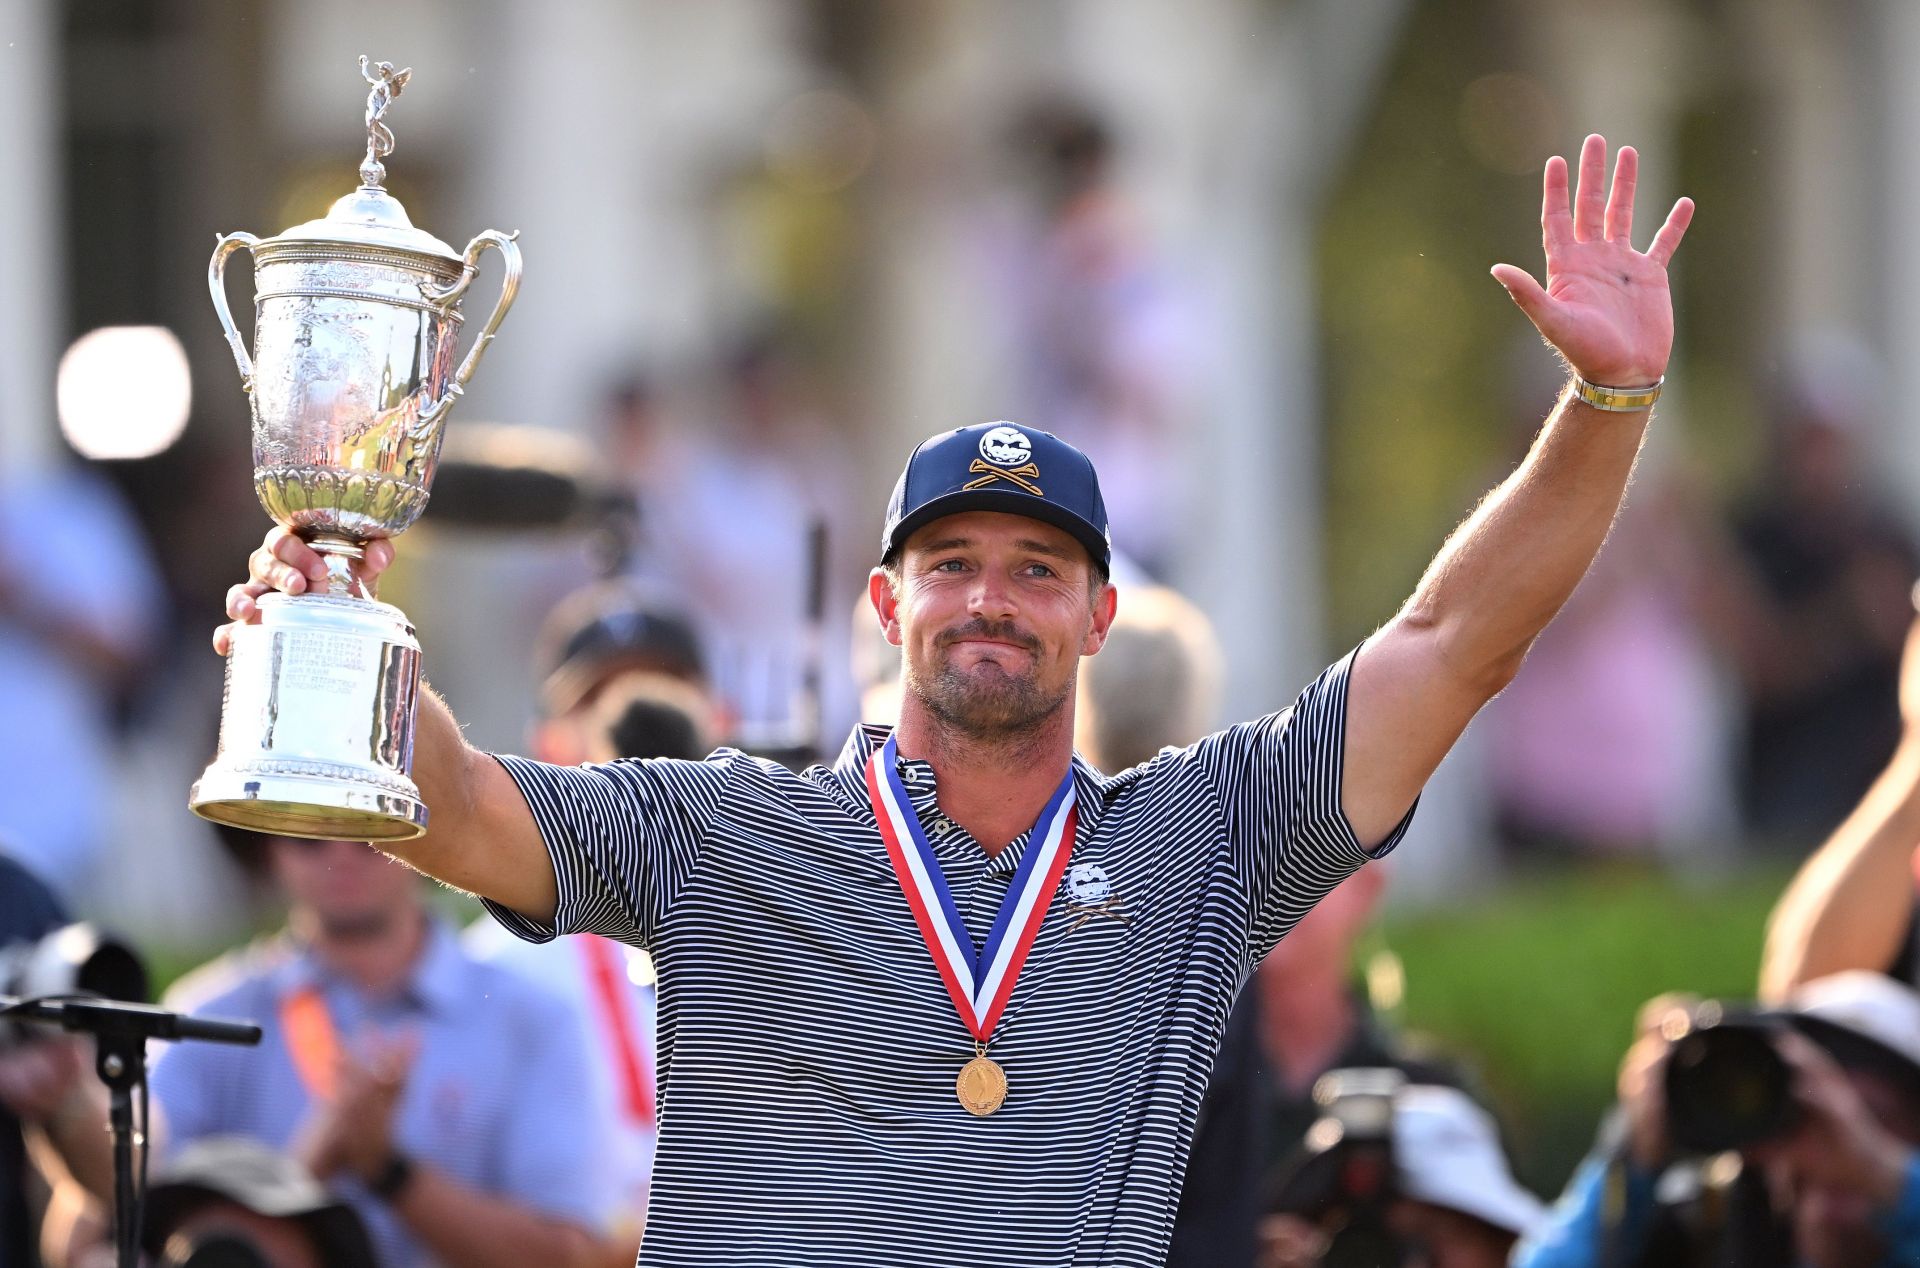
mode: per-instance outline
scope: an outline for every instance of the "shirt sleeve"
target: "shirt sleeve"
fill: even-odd
[[[1341,807],[1348,680],[1357,650],[1328,668],[1285,710],[1205,738],[1194,751],[1208,773],[1223,810],[1228,849],[1251,898],[1253,959],[1258,960],[1333,887],[1368,860],[1383,857],[1400,842],[1413,818],[1412,808],[1383,842],[1369,850],[1359,842]]]
[[[505,755],[496,758],[516,782],[531,809],[551,859],[559,898],[554,922],[545,925],[489,900],[485,907],[506,929],[530,941],[543,942],[562,934],[588,931],[649,948],[675,901],[695,871],[708,830],[719,815],[721,797],[737,763],[750,760],[736,750],[722,749],[703,761],[627,759],[601,765],[562,767]]]
[[[1655,1179],[1624,1160],[1615,1163],[1607,1154],[1594,1154],[1584,1161],[1545,1222],[1529,1233],[1513,1251],[1510,1268],[1594,1268],[1601,1263],[1603,1247],[1612,1246],[1617,1252],[1608,1262],[1630,1261],[1645,1239],[1655,1208]]]

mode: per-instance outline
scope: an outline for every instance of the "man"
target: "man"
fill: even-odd
[[[428,915],[419,877],[361,843],[267,838],[273,873],[290,904],[285,935],[223,957],[183,978],[165,1000],[173,1010],[255,1019],[265,1032],[258,1048],[185,1043],[160,1050],[151,1067],[157,1160],[168,1166],[182,1147],[212,1136],[243,1136],[289,1153],[316,1178],[338,1188],[364,1220],[383,1265],[591,1265],[605,1262],[608,1252],[593,1231],[607,1208],[596,1163],[600,1136],[572,1023],[561,1002],[515,976],[465,957],[453,932]],[[95,1125],[90,1153],[67,1159],[83,1182],[104,1198],[106,1137]]]
[[[1001,423],[965,428],[921,444],[896,486],[868,593],[906,668],[899,725],[855,731],[835,765],[797,774],[727,749],[700,763],[644,762],[563,769],[473,751],[442,703],[422,702],[413,775],[435,813],[430,833],[394,851],[425,871],[482,895],[508,927],[536,940],[586,928],[648,947],[659,969],[664,1107],[645,1263],[1154,1264],[1163,1259],[1196,1110],[1231,1001],[1245,975],[1329,887],[1400,840],[1420,787],[1480,706],[1503,686],[1593,557],[1618,506],[1672,342],[1665,267],[1691,215],[1683,200],[1643,255],[1628,240],[1637,157],[1623,148],[1608,198],[1602,138],[1584,145],[1577,203],[1562,159],[1546,167],[1547,287],[1507,264],[1494,273],[1578,373],[1531,456],[1454,536],[1403,611],[1284,710],[1108,778],[1072,759],[1077,661],[1099,650],[1116,610],[1099,485],[1085,457],[1050,435]],[[277,529],[250,559],[251,581],[230,591],[228,615],[252,622],[260,595],[322,585],[324,561],[296,536]],[[362,570],[377,577],[393,548],[373,542]]]
[[[1674,1165],[1665,1079],[1680,1000],[1666,995],[1643,1008],[1639,1038],[1623,1062],[1619,1080],[1622,1113],[1604,1131],[1602,1144],[1576,1174],[1549,1221],[1515,1253],[1515,1268],[1685,1268],[1686,1264],[1801,1264],[1813,1268],[1920,1268],[1920,996],[1881,975],[1850,971],[1810,983],[1769,1016],[1783,1027],[1772,1043],[1788,1072],[1794,1116],[1790,1128],[1712,1161],[1701,1173]]]
[[[1538,1199],[1513,1178],[1493,1117],[1464,1092],[1452,1087],[1415,1084],[1400,1086],[1392,1096],[1392,1183],[1382,1216],[1386,1231],[1400,1246],[1403,1257],[1380,1268],[1504,1268],[1517,1241],[1540,1224],[1547,1211]],[[1326,1261],[1335,1232],[1328,1217],[1282,1214],[1267,1218],[1258,1268],[1308,1268]],[[1298,1205],[1304,1195],[1281,1192],[1282,1210],[1291,1196]]]
[[[23,1124],[37,1126],[52,1121],[74,1085],[91,1076],[85,1072],[86,1050],[77,1042],[58,1037],[54,1033],[10,1035],[0,1029],[0,1264],[35,1264],[36,1222],[27,1199],[30,1169],[22,1131]],[[25,866],[0,851],[0,948],[38,939],[67,923],[61,904],[50,888]]]

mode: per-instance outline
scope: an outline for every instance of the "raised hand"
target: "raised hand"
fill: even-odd
[[[1523,269],[1501,262],[1491,271],[1543,335],[1583,379],[1610,387],[1638,387],[1652,384],[1664,374],[1673,339],[1673,318],[1666,268],[1692,218],[1694,203],[1679,198],[1646,252],[1635,251],[1631,239],[1638,156],[1631,146],[1619,149],[1610,193],[1605,184],[1606,141],[1598,134],[1587,136],[1581,152],[1577,196],[1570,200],[1566,160],[1556,155],[1545,166],[1542,224],[1546,264],[1545,287]]]

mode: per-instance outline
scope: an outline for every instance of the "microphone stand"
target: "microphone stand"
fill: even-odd
[[[263,1033],[258,1025],[186,1016],[148,1005],[89,998],[19,998],[0,995],[0,1016],[96,1036],[96,1072],[110,1092],[109,1124],[113,1145],[114,1173],[114,1241],[118,1268],[137,1268],[140,1237],[139,1203],[144,1194],[136,1189],[133,1156],[135,1132],[133,1101],[136,1088],[145,1104],[146,1071],[145,1044],[149,1039],[194,1040],[241,1045],[258,1044]]]

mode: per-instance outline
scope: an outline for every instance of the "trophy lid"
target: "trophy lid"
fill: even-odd
[[[414,226],[401,203],[382,187],[386,172],[380,159],[392,153],[395,137],[382,118],[411,76],[411,68],[397,70],[388,62],[371,63],[363,54],[359,60],[362,75],[371,86],[365,117],[369,136],[366,158],[360,166],[361,186],[333,203],[326,216],[289,228],[270,241],[279,242],[320,242],[429,255],[457,264],[464,258],[446,242]]]

